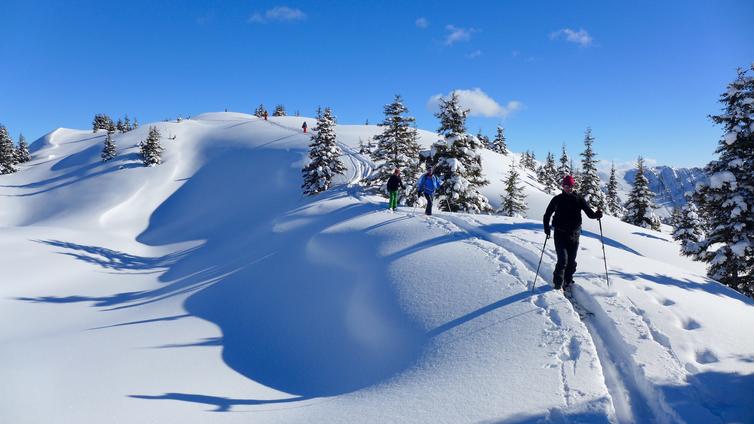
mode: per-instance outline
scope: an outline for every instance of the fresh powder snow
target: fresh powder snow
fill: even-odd
[[[436,211],[431,217],[404,205],[391,215],[385,200],[362,189],[376,165],[358,152],[359,141],[376,136],[379,126],[335,125],[335,131],[346,173],[336,176],[330,189],[312,197],[301,194],[301,170],[307,161],[311,132],[303,134],[301,124],[316,127],[316,119],[271,115],[266,121],[250,114],[208,113],[178,122],[158,122],[113,136],[118,154],[104,163],[100,156],[107,133],[59,128],[30,145],[32,161],[18,165],[19,173],[0,176],[0,377],[0,423],[264,422],[285,423],[524,423],[547,422],[611,423],[754,423],[754,301],[706,277],[704,265],[682,256],[671,235],[633,226],[607,215],[602,221],[602,236],[597,222],[585,218],[572,302],[549,286],[556,259],[552,241],[546,244],[536,286],[530,290],[545,239],[541,219],[550,198],[532,170],[518,168],[528,207],[524,218]],[[519,162],[520,154],[480,150],[485,178],[491,182],[479,189],[497,211],[510,167]],[[151,125],[163,134],[161,164],[145,168],[139,155],[139,143],[146,140]],[[418,142],[427,150],[440,138],[436,133],[418,130]],[[609,273],[606,280],[602,240]]]

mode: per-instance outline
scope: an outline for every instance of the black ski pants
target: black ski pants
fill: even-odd
[[[577,268],[576,257],[578,252],[579,238],[580,232],[565,232],[554,230],[554,240],[557,257],[557,261],[553,276],[553,284],[556,289],[560,289],[563,285],[567,286],[573,283],[573,276]]]
[[[433,197],[434,196],[427,193],[423,193],[427,201],[425,212],[426,215],[432,215]]]

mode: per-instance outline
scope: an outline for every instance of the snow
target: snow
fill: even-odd
[[[328,191],[313,197],[301,196],[301,173],[311,136],[300,131],[301,123],[315,127],[313,117],[269,117],[268,121],[241,113],[207,113],[183,121],[150,124],[177,139],[163,139],[163,164],[147,168],[140,164],[137,144],[147,137],[149,124],[115,137],[119,156],[105,163],[99,157],[105,133],[60,128],[32,144],[33,161],[19,166],[20,172],[0,177],[0,376],[0,423],[82,422],[276,422],[380,423],[539,422],[667,422],[710,423],[754,421],[750,395],[754,389],[754,302],[707,278],[703,265],[678,255],[679,246],[666,234],[631,226],[609,216],[601,219],[610,282],[607,286],[599,223],[585,218],[573,299],[592,314],[582,319],[572,304],[548,285],[556,259],[551,241],[546,245],[535,290],[530,290],[544,242],[541,217],[550,198],[531,171],[519,168],[528,206],[527,219],[438,212],[428,217],[401,206],[395,214],[384,212],[385,200],[365,194],[359,185],[375,164],[355,153],[359,142],[377,134],[377,126],[337,125],[335,130],[347,170]],[[504,177],[520,157],[483,150],[481,156],[488,184],[481,191],[498,207]],[[419,130],[421,144],[428,149],[438,135]]]
[[[735,189],[736,179],[732,172],[728,171],[722,171],[714,174],[710,176],[710,180],[709,184],[710,188],[715,189],[722,189],[723,185],[727,183],[731,185],[732,189]]]

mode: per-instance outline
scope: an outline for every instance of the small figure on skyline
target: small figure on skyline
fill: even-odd
[[[304,121],[301,128],[303,129],[303,133],[307,133],[307,129],[308,127],[306,121]]]

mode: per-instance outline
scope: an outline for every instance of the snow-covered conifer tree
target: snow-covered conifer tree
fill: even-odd
[[[104,114],[96,114],[93,120],[93,132],[102,129],[106,130],[114,126],[112,119],[108,115]]]
[[[146,140],[139,143],[141,157],[144,165],[149,167],[161,164],[162,161],[161,156],[164,149],[160,143],[160,133],[156,127],[150,127],[148,136]]]
[[[277,104],[275,108],[273,114],[273,116],[277,117],[286,116],[286,112],[284,106],[280,104]]]
[[[476,136],[479,141],[482,148],[490,148],[491,144],[490,143],[489,137],[488,137],[482,133],[482,129],[480,128]]]
[[[139,128],[139,124],[137,119],[135,118],[134,117],[132,128],[128,130],[130,131],[131,129],[135,129]]]
[[[449,98],[440,98],[440,110],[435,116],[440,119],[441,125],[437,132],[445,138],[433,144],[433,161],[435,165],[435,174],[443,180],[438,192],[438,201],[441,207],[453,211],[482,212],[491,210],[488,199],[479,192],[478,188],[489,183],[482,175],[482,168],[481,157],[478,151],[481,147],[477,138],[466,133],[465,123],[468,110],[461,109],[457,93],[453,92]]]
[[[313,129],[313,134],[311,139],[309,155],[310,161],[302,170],[302,174],[304,181],[302,187],[304,194],[313,195],[329,189],[335,175],[345,173],[346,168],[340,159],[342,152],[336,143],[335,120],[329,107],[323,111],[317,110],[317,124]]]
[[[505,185],[504,193],[501,196],[501,205],[499,212],[507,216],[512,216],[524,217],[527,209],[527,206],[525,202],[526,197],[523,186],[519,186],[520,176],[515,164],[512,164],[509,170],[507,177],[504,181]]]
[[[504,155],[508,155],[508,150],[504,133],[504,128],[498,125],[495,138],[492,140],[490,148],[491,150]]]
[[[618,184],[614,164],[614,162],[611,167],[611,173],[607,184],[606,207],[606,212],[617,217],[621,217],[623,213],[622,201],[618,194]]]
[[[368,182],[372,187],[379,187],[381,193],[386,194],[385,187],[388,179],[396,167],[401,170],[403,181],[407,188],[405,192],[399,194],[399,203],[402,198],[407,198],[407,204],[413,204],[417,197],[414,185],[421,175],[422,171],[419,155],[420,147],[417,141],[418,135],[416,129],[410,125],[415,122],[415,118],[407,115],[408,110],[405,106],[401,97],[396,95],[393,102],[384,106],[385,119],[379,125],[383,131],[373,137],[377,143],[376,148],[371,151],[371,158],[378,165]]]
[[[721,95],[720,101],[724,105],[723,113],[710,117],[717,124],[723,126],[724,134],[719,141],[716,151],[718,158],[707,164],[704,170],[710,182],[698,184],[694,198],[706,219],[707,234],[694,248],[688,249],[695,257],[709,263],[708,276],[754,298],[754,171],[754,86],[754,76],[748,73],[754,71],[754,62],[748,70],[739,69],[737,79],[728,85],[726,92]]]
[[[556,193],[560,187],[561,182],[558,178],[558,171],[555,164],[555,156],[550,152],[548,152],[546,158],[544,165],[542,165],[538,171],[538,180],[544,187],[546,192],[550,194]]]
[[[640,155],[637,162],[637,171],[634,180],[633,187],[625,204],[625,213],[623,217],[623,221],[634,225],[659,231],[660,227],[660,222],[658,218],[654,213],[654,206],[653,202],[654,194],[649,188],[648,181],[644,174],[644,161]]]
[[[600,184],[600,179],[597,173],[595,154],[592,148],[594,141],[590,127],[586,129],[584,141],[585,149],[581,154],[582,158],[581,164],[580,187],[579,192],[592,208],[604,210],[606,202],[604,194],[601,189]]]
[[[0,124],[0,174],[8,174],[16,172],[17,170],[14,165],[16,164],[17,160],[16,152],[12,140],[7,131],[7,129],[4,125]]]
[[[125,127],[123,121],[119,118],[117,122],[115,127],[119,132],[124,133],[125,131]]]
[[[18,147],[15,152],[16,156],[16,163],[23,163],[31,161],[31,157],[28,144],[27,144],[25,136],[21,133],[19,137]]]
[[[702,222],[699,216],[697,207],[691,199],[687,199],[687,203],[678,210],[677,216],[675,216],[673,225],[674,229],[672,235],[675,240],[681,242],[681,253],[687,256],[693,256],[698,250],[697,243],[704,238],[704,231]]]
[[[558,172],[558,176],[559,184],[563,179],[566,175],[571,175],[572,171],[572,167],[568,164],[571,162],[567,153],[566,150],[565,144],[562,144],[562,150],[561,155],[559,161]]]
[[[108,161],[112,159],[116,156],[117,152],[116,146],[113,140],[111,132],[108,132],[104,143],[103,149],[101,153],[101,157],[103,161]]]
[[[267,111],[264,105],[262,104],[260,104],[257,108],[254,113],[255,116],[260,118],[264,117],[264,115]]]

